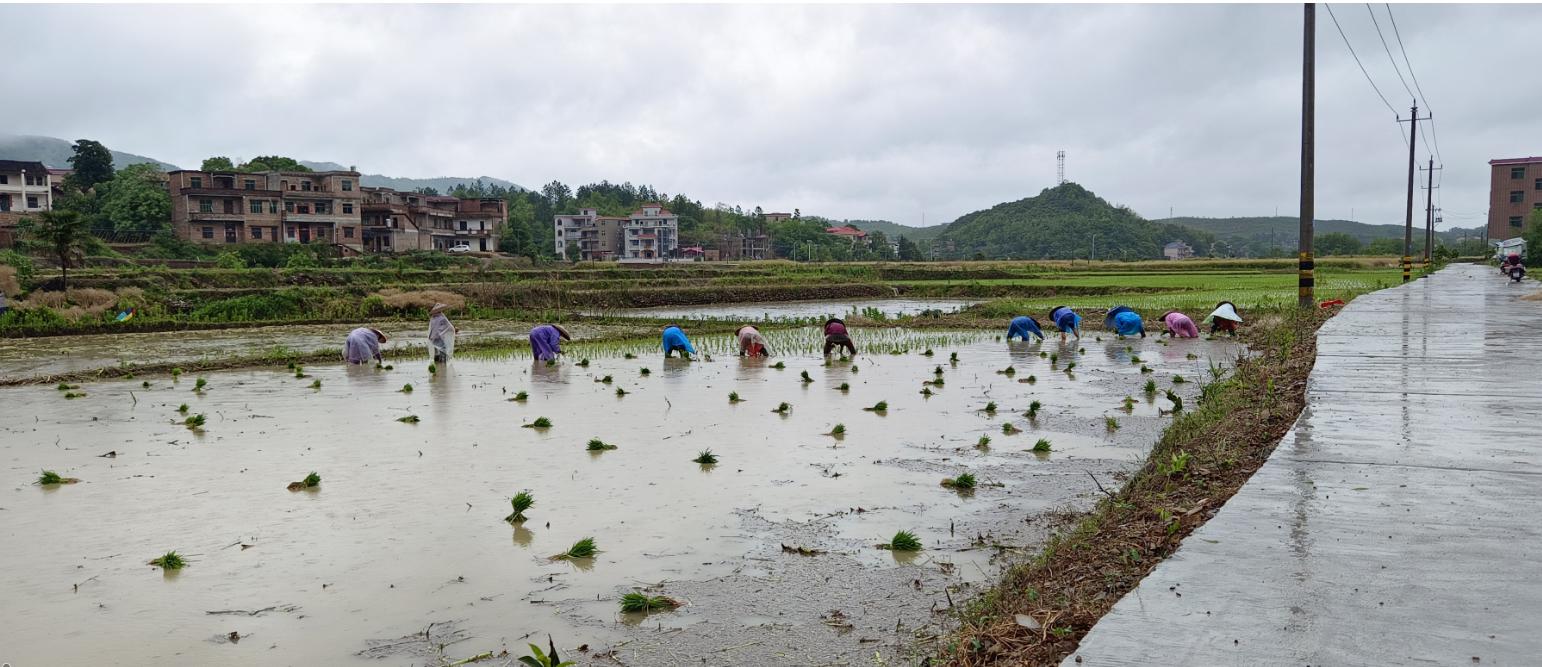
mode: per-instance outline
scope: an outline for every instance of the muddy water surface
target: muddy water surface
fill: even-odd
[[[593,311],[589,314],[626,317],[683,318],[706,318],[756,321],[798,319],[850,315],[853,311],[860,313],[867,309],[874,309],[890,317],[919,314],[927,310],[940,310],[946,313],[956,312],[977,302],[972,300],[942,299],[892,298],[888,299],[838,300],[820,300],[732,305],[670,306]]]
[[[522,646],[549,633],[586,664],[818,664],[897,655],[968,582],[989,578],[1000,555],[1038,543],[1044,530],[1031,516],[1053,507],[1089,503],[1095,475],[1107,485],[1140,458],[1166,420],[1167,401],[1140,392],[1147,377],[1167,388],[1174,372],[1199,381],[1208,363],[1229,360],[1236,349],[1204,341],[1115,341],[1011,346],[974,334],[932,356],[880,354],[825,367],[817,357],[782,356],[784,371],[763,360],[662,361],[649,342],[638,345],[639,359],[594,358],[589,366],[533,364],[528,358],[459,359],[430,374],[424,363],[402,362],[394,370],[314,365],[301,380],[283,369],[210,373],[206,392],[193,392],[194,377],[87,383],[76,400],[51,387],[1,388],[0,467],[10,492],[0,496],[1,567],[17,575],[0,581],[0,659],[17,664],[425,664]],[[688,602],[680,611],[643,617],[618,613],[616,598],[640,586]],[[873,548],[901,528],[917,532],[927,549],[913,556]],[[505,524],[510,496],[524,488],[537,497],[528,522]],[[547,558],[592,535],[602,551],[596,559],[567,562]],[[164,574],[145,562],[173,548],[191,561],[180,573]],[[979,476],[980,488],[962,495],[938,484],[965,471]],[[43,468],[83,481],[50,489],[31,484]],[[318,490],[291,492],[284,488],[313,470],[323,478]],[[181,403],[208,420],[200,432],[182,426]],[[938,365],[946,382],[929,399],[918,392]],[[1041,350],[1077,364],[1074,376],[1053,368]],[[619,446],[602,454],[584,451],[591,437]],[[690,461],[705,448],[721,457],[714,467]],[[1047,457],[1027,452],[1038,437],[1054,443]],[[1036,421],[1022,415],[1032,399],[1044,404]],[[550,429],[521,428],[542,415],[555,423]],[[784,552],[783,544],[823,552],[812,556]],[[1127,394],[1138,399],[1128,415],[1118,400]],[[786,416],[771,412],[783,400],[793,406]],[[1189,401],[1198,383],[1177,385]],[[1132,354],[1156,370],[1144,376]],[[887,413],[863,411],[882,399]],[[1024,432],[1004,436],[1007,421]]]

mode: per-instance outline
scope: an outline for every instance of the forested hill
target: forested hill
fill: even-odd
[[[71,166],[68,159],[74,155],[73,142],[53,137],[21,135],[10,135],[0,134],[0,159],[41,162],[51,168],[68,170]],[[120,168],[134,164],[151,163],[164,170],[177,169],[174,165],[141,155],[111,150],[114,167]]]
[[[1210,233],[1179,225],[1152,223],[1123,206],[1114,206],[1078,184],[1068,183],[1044,190],[1035,197],[1000,204],[988,209],[967,214],[954,221],[939,236],[935,251],[951,240],[953,251],[938,253],[939,258],[970,258],[978,253],[990,258],[1035,259],[1062,259],[1087,258],[1094,248],[1099,259],[1160,259],[1163,245],[1176,240],[1185,241],[1200,252],[1210,247],[1215,238]]]
[[[882,220],[845,220],[844,224],[851,225],[868,232],[881,232],[889,239],[893,240],[902,236],[913,241],[922,242],[935,238],[947,228],[945,224],[934,225],[925,227],[914,227]]]
[[[1182,217],[1155,220],[1155,222],[1177,224],[1208,232],[1237,246],[1256,241],[1272,241],[1278,245],[1296,248],[1299,229],[1299,218],[1292,216],[1261,216],[1214,218]],[[1333,233],[1347,234],[1365,243],[1381,238],[1403,238],[1404,224],[1372,224],[1340,219],[1317,219],[1314,223],[1314,233],[1318,235]],[[1466,236],[1482,235],[1480,229],[1449,228],[1438,233],[1442,238],[1453,240]],[[1423,212],[1419,211],[1415,226],[1422,230],[1424,223]]]
[[[396,177],[370,173],[361,173],[360,182],[363,187],[384,187],[400,191],[416,191],[422,188],[430,188],[441,193],[447,193],[459,186],[474,188],[479,182],[484,187],[495,185],[508,190],[524,191],[529,189],[509,181],[489,176],[469,177],[428,177],[422,178]],[[301,164],[318,171],[347,170],[347,166],[332,162],[302,161]]]

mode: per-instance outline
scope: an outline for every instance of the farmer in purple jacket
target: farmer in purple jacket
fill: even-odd
[[[1197,338],[1199,334],[1196,324],[1185,314],[1175,311],[1168,311],[1159,318],[1165,327],[1163,333],[1174,337]]]
[[[352,330],[348,335],[345,343],[344,356],[346,361],[351,364],[367,364],[370,360],[383,361],[380,345],[387,341],[387,336],[377,329],[363,327]]]
[[[529,339],[535,360],[548,361],[555,360],[562,352],[560,345],[563,340],[572,340],[567,331],[558,325],[550,324],[543,324],[532,329],[529,335]]]
[[[828,357],[835,348],[843,348],[853,356],[857,354],[856,348],[842,319],[836,318],[830,318],[824,325],[825,342],[824,347],[824,355]]]

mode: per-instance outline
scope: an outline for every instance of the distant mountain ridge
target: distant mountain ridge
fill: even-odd
[[[446,193],[458,185],[473,185],[479,181],[487,186],[496,185],[506,188],[521,191],[530,189],[507,180],[488,176],[470,177],[437,177],[419,178],[395,177],[378,174],[362,173],[360,179],[361,185],[367,187],[383,187],[403,191],[410,191],[425,187],[433,188],[441,193]],[[301,164],[318,171],[348,170],[348,166],[330,162],[299,160]]]
[[[1287,216],[1259,216],[1216,218],[1180,217],[1157,219],[1152,222],[1174,224],[1207,232],[1236,245],[1257,241],[1273,242],[1276,246],[1294,248],[1298,245],[1299,229],[1299,218]],[[1404,224],[1372,224],[1340,219],[1316,219],[1314,223],[1314,234],[1345,233],[1365,243],[1380,238],[1403,238]],[[1435,232],[1440,239],[1453,241],[1464,237],[1481,236],[1481,228],[1450,228]],[[1415,234],[1422,238],[1424,223],[1422,217],[1414,222]]]
[[[867,232],[882,232],[889,241],[896,241],[901,235],[911,241],[922,242],[929,241],[943,233],[948,225],[942,224],[925,227],[916,227],[899,224],[884,220],[844,220],[841,224],[848,224]]]
[[[74,154],[73,148],[74,142],[52,137],[25,135],[0,134],[0,159],[41,162],[48,167],[58,169],[71,169],[69,160]],[[162,170],[174,170],[180,168],[175,165],[145,156],[114,150],[110,149],[115,169],[134,164],[149,163],[158,165]]]

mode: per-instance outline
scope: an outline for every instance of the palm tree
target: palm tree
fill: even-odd
[[[89,234],[88,221],[76,211],[66,210],[52,210],[42,212],[33,217],[26,218],[18,224],[26,237],[42,244],[60,261],[63,288],[68,290],[67,272],[71,257],[75,254],[82,252]]]

